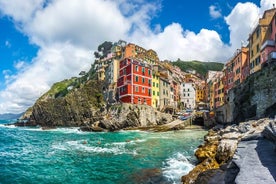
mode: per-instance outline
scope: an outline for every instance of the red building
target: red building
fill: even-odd
[[[152,73],[151,66],[145,63],[132,59],[127,58],[120,61],[118,83],[117,87],[119,95],[119,100],[124,103],[141,104],[146,104],[150,106],[151,106],[151,93]]]

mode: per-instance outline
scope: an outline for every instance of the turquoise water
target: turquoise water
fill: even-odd
[[[23,128],[11,126],[4,126],[2,121],[0,125],[0,184],[18,183],[22,184],[33,183],[54,183],[52,184],[61,183],[73,184],[86,183],[96,184],[153,183],[180,183],[180,177],[193,168],[192,164],[195,160],[193,154],[198,145],[202,143],[206,131],[182,131],[159,133],[155,133],[136,131],[123,131],[112,133],[98,133],[82,132],[75,128],[62,128],[44,131],[39,128]]]

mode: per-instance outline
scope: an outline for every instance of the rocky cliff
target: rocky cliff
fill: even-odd
[[[217,120],[220,122],[239,122],[254,118],[258,119],[264,117],[273,117],[276,115],[276,111],[274,110],[276,106],[276,62],[275,62],[265,67],[261,70],[249,76],[243,83],[232,89],[228,93],[227,104],[217,109]]]
[[[101,92],[101,83],[91,80],[89,80],[80,86],[71,90],[64,96],[57,95],[53,95],[48,92],[39,99],[36,102],[25,114],[23,117],[23,119],[28,117],[30,122],[35,125],[39,125],[45,127],[68,126],[80,126],[92,123],[101,119],[102,115],[104,102],[103,103]],[[60,93],[58,90],[55,94]]]
[[[31,108],[27,110],[21,119],[28,119],[28,122],[24,121],[24,123],[17,123],[17,125],[22,126],[29,125],[34,126],[38,125],[47,128],[75,126],[80,127],[85,131],[113,131],[125,128],[144,127],[149,127],[163,124],[171,122],[173,120],[172,115],[159,112],[155,109],[149,106],[143,105],[121,104],[120,103],[107,107],[102,95],[102,91],[103,85],[99,82],[86,77],[84,78],[76,78],[64,81],[54,84],[52,88],[40,98],[36,102]]]

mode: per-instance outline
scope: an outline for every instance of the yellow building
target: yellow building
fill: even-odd
[[[251,34],[250,34],[248,39],[249,43],[250,64],[250,74],[251,74],[261,69],[261,55],[260,53],[261,47],[265,39],[265,37],[266,33],[269,28],[269,25],[276,11],[276,8],[274,8],[265,11],[262,18],[259,19],[258,24]]]
[[[198,88],[197,86],[196,93],[196,103],[203,102],[204,102],[205,98],[205,88],[204,88],[200,86]]]
[[[215,95],[214,91],[215,89],[215,85],[213,81],[210,81],[209,86],[209,104],[210,110],[214,109],[215,105],[214,107],[215,103]]]
[[[159,103],[160,96],[159,87],[160,87],[159,83],[160,83],[159,79],[160,81],[160,76],[158,71],[153,71],[152,80],[152,107],[157,108],[159,106],[160,102]]]
[[[220,75],[218,86],[218,92],[217,90],[218,96],[218,100],[219,100],[216,107],[220,107],[220,106],[224,105],[224,100],[225,96],[224,93],[224,80],[225,78],[223,74],[221,77]]]

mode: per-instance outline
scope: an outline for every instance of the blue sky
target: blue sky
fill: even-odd
[[[0,0],[0,95],[0,114],[9,112],[18,113],[23,111],[34,103],[39,96],[48,90],[53,83],[77,75],[82,70],[88,70],[93,60],[93,52],[99,44],[107,40],[115,42],[121,39],[149,48],[156,50],[161,59],[176,60],[176,59],[226,62],[232,55],[235,49],[241,46],[241,41],[246,40],[249,33],[264,10],[272,7],[276,0],[247,1],[229,0],[212,0],[208,1],[196,0],[191,1],[169,0],[122,0],[116,1],[104,0],[25,0]]]

